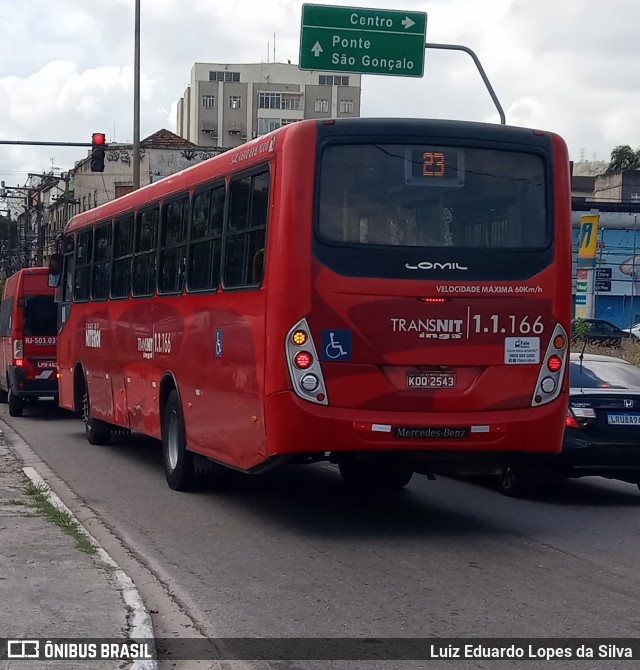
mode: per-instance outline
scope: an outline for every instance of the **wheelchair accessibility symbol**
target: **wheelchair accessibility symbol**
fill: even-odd
[[[325,330],[322,334],[322,360],[350,360],[352,347],[352,335],[350,330]]]

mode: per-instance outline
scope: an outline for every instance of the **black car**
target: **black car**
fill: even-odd
[[[611,346],[620,346],[623,339],[628,339],[632,337],[630,332],[624,330],[606,320],[591,318],[579,319],[579,322],[583,323],[589,328],[584,334],[577,332],[575,319],[572,323],[571,337],[574,342],[581,336],[583,340],[591,344],[599,344]]]
[[[620,358],[600,355],[572,353],[570,357],[570,403],[561,454],[556,455],[540,454],[523,456],[522,460],[504,468],[498,476],[499,487],[506,495],[518,495],[543,480],[563,479],[594,475],[635,483],[640,489],[640,368]]]

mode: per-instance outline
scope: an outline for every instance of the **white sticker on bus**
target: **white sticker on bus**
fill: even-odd
[[[87,322],[85,325],[85,346],[91,348],[101,348],[101,332],[99,323],[93,323]]]
[[[540,359],[540,337],[534,337],[526,338],[522,337],[507,337],[505,340],[505,356],[504,360],[505,364],[538,364]]]

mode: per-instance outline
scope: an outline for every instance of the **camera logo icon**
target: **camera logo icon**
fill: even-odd
[[[39,648],[40,644],[39,640],[22,640],[7,639],[7,659],[39,659],[40,655]]]

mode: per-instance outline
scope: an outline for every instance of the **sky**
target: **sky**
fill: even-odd
[[[608,160],[615,145],[628,144],[635,149],[640,146],[640,42],[638,38],[639,0],[609,0],[605,2],[578,0],[352,0],[324,0],[320,4],[427,12],[427,42],[464,45],[476,53],[506,114],[506,124],[556,131],[567,141],[571,160]],[[0,0],[0,141],[89,142],[93,132],[106,132],[108,141],[133,142],[134,0]],[[275,61],[298,63],[302,0],[141,0],[141,140],[162,128],[176,131],[176,101],[184,94],[194,62],[241,63],[271,62]],[[499,123],[498,112],[471,58],[463,52],[426,49],[424,78],[363,75],[361,116],[444,118]],[[1,145],[0,150],[0,178],[9,186],[24,185],[29,173],[66,171],[87,154],[86,148]]]

